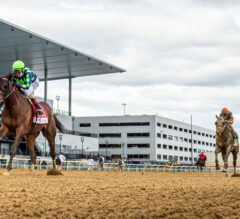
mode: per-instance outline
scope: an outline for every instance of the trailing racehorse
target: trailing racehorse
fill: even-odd
[[[216,169],[220,169],[220,167],[218,161],[218,153],[221,152],[222,154],[222,158],[224,162],[224,167],[223,172],[226,172],[228,168],[228,158],[231,151],[233,158],[234,174],[236,174],[236,168],[237,154],[239,150],[239,147],[233,146],[233,136],[225,119],[221,117],[216,116],[217,119],[215,123],[216,127],[216,146],[215,155]]]
[[[200,167],[201,172],[203,169],[204,166],[205,168],[206,158],[205,156],[203,159],[199,158],[197,159],[196,163],[195,163],[198,168]]]
[[[41,132],[48,141],[50,148],[50,154],[52,158],[53,168],[56,171],[55,156],[55,146],[56,126],[61,132],[65,132],[64,128],[57,118],[53,115],[50,106],[46,103],[42,102],[42,105],[45,110],[48,117],[48,124],[35,124],[35,126],[32,126],[33,122],[33,112],[32,107],[28,101],[12,83],[11,84],[12,75],[8,74],[0,79],[0,107],[4,105],[2,112],[2,122],[0,130],[0,137],[2,138],[6,136],[12,132],[15,136],[15,140],[11,148],[10,153],[10,159],[7,167],[8,173],[12,168],[12,161],[16,153],[16,151],[23,137],[26,136],[27,145],[28,151],[29,149],[32,164],[30,170],[33,171],[36,163],[36,158],[34,150],[34,144],[36,139]]]

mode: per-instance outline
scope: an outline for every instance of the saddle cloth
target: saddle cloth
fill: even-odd
[[[32,106],[33,110],[33,115],[34,113],[33,119],[33,123],[40,124],[46,124],[48,123],[48,119],[47,114],[44,108],[44,106],[43,108],[40,102],[39,103],[40,107],[41,105],[42,110],[44,113],[40,115],[36,113],[36,108],[32,101],[28,98],[29,101]]]

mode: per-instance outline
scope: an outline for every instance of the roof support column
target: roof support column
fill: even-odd
[[[69,114],[70,117],[72,114],[72,78],[69,78],[69,104],[68,102],[69,106],[69,110],[68,108]]]
[[[45,67],[44,74],[44,102],[47,102],[47,83],[48,73],[46,68]]]

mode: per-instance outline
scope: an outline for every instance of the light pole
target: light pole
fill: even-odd
[[[60,146],[60,155],[61,153],[61,143],[63,135],[61,134],[59,134]]]
[[[107,154],[108,142],[109,144],[108,140],[105,141],[106,145],[106,162],[107,160]]]
[[[125,115],[125,108],[127,104],[126,103],[122,103],[122,105],[124,109],[124,117]]]
[[[60,96],[57,95],[56,97],[57,103],[57,114],[61,114],[59,112],[59,104]]]
[[[191,163],[193,166],[193,135],[192,122],[192,114],[191,116]]]
[[[124,160],[124,149],[125,143],[122,143],[122,156]]]
[[[82,156],[81,156],[83,159],[83,148],[84,138],[85,137],[81,136],[82,148]]]

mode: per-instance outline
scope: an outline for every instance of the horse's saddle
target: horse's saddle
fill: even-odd
[[[43,114],[38,114],[36,111],[36,107],[29,97],[27,97],[27,99],[31,105],[33,110],[33,123],[42,124],[46,124],[48,123],[48,119],[47,114],[45,110],[42,106],[40,102],[39,103],[40,107],[42,108]]]

